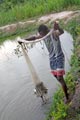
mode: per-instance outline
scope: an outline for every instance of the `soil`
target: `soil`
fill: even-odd
[[[77,83],[75,91],[75,95],[74,93],[71,103],[71,106],[68,111],[68,115],[65,120],[80,120],[80,81],[78,82]]]

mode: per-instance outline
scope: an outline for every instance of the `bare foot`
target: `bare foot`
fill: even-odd
[[[71,98],[67,99],[63,102],[65,102],[65,104],[70,104],[71,103],[71,99],[69,99]]]
[[[70,104],[72,99],[72,96],[69,94],[68,98],[69,97],[67,100],[64,96],[64,100],[63,98],[65,104]]]

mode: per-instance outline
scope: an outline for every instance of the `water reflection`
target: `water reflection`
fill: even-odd
[[[57,82],[50,73],[50,70],[48,58],[48,53],[44,45],[44,50],[43,48],[42,50],[43,45],[39,44],[41,43],[36,44],[33,48],[29,50],[28,54],[40,78],[46,85],[49,90],[48,89],[49,93],[48,94],[50,99],[50,103],[45,106],[41,106],[41,100],[36,98],[36,96],[34,96],[33,91],[34,85],[31,79],[29,71],[26,64],[24,56],[22,56],[18,58],[15,54],[14,48],[15,50],[17,46],[18,45],[16,41],[9,41],[11,40],[4,42],[0,49],[0,120],[40,120],[46,119],[45,118],[46,115],[44,113],[48,110],[52,100],[53,93],[55,92],[57,84],[56,86],[56,84]],[[67,72],[69,70],[70,66],[68,61],[69,60],[72,53],[73,46],[72,41],[72,36],[68,33],[65,30],[65,32],[61,37],[61,41],[62,47],[66,57],[66,62],[65,67]],[[68,60],[67,59],[68,57]]]
[[[5,42],[4,42],[2,46],[0,48],[0,62],[3,61],[5,61],[12,57],[12,56],[16,54],[14,54],[14,49],[16,49],[17,43],[18,42],[13,41],[15,42],[13,42],[9,40]]]

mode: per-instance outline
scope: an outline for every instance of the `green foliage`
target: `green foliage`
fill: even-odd
[[[75,5],[80,4],[80,0],[65,0],[64,3],[65,7],[66,6],[74,5],[75,3]]]
[[[72,5],[76,5],[80,6],[80,0],[65,0],[67,1],[63,0],[26,0],[28,1],[24,0],[4,0],[0,5],[0,26],[2,26],[2,25],[18,21],[29,18],[36,16],[42,15],[43,14],[48,13],[52,11],[60,11]]]
[[[65,27],[66,29],[67,30],[71,33],[74,39],[76,39],[77,36],[80,35],[80,14],[79,17],[74,19],[70,20]]]
[[[76,31],[77,35],[80,35],[80,25],[76,27]]]
[[[52,117],[53,115],[54,120],[63,120],[67,115],[67,111],[69,106],[65,104],[64,103],[61,99],[60,103],[57,103],[57,110],[52,112]]]
[[[63,99],[64,94],[62,90],[63,89],[60,89],[54,94],[53,99],[53,103],[52,103],[50,111],[48,115],[47,120],[49,120],[53,117],[54,120],[63,120],[67,115],[67,111],[69,107],[69,105],[64,104]]]
[[[72,68],[73,66],[75,70],[78,66],[79,67],[78,57],[77,57],[75,53],[74,55],[72,55],[71,62]],[[75,51],[76,51],[76,50],[75,49]]]
[[[75,78],[72,72],[68,72],[66,75],[65,80],[68,87],[70,93],[73,93],[75,89]]]
[[[79,45],[75,45],[75,48],[73,52],[75,53],[72,55],[71,62],[71,71],[74,79],[77,80],[79,78],[80,74],[80,59],[78,55],[79,53],[80,55],[80,45],[78,44]]]
[[[70,72],[67,73],[65,77],[65,80],[67,85],[69,89],[69,91],[72,95],[74,93],[76,84],[75,85],[75,81],[80,77],[80,60],[78,56],[77,57],[77,52],[79,52],[80,54],[80,44],[77,44],[76,46],[77,39],[79,35],[80,37],[80,23],[79,25],[80,21],[80,17],[77,18],[73,20],[70,20],[65,27],[67,30],[71,32],[75,39],[74,42],[74,47],[73,54],[71,58],[71,68]],[[68,119],[70,118],[69,117],[68,112],[70,112],[72,111],[69,111],[70,105],[68,105],[68,106],[64,104],[63,100],[63,96],[64,96],[63,92],[61,89],[57,91],[54,96],[53,102],[51,106],[51,108],[49,114],[47,118],[47,120],[51,120],[52,117],[53,119],[54,120],[65,120],[65,116],[66,118],[66,120],[72,120],[73,118]],[[79,120],[80,116],[79,117],[80,110],[79,113],[76,113],[74,120]],[[71,114],[73,113],[69,113]]]
[[[70,32],[73,36],[74,37],[78,34],[76,32],[77,22],[74,20],[73,20],[69,22],[67,26],[67,30],[70,31]]]
[[[64,94],[62,89],[60,89],[54,94],[53,99],[53,104],[52,102],[51,108],[49,114],[47,118],[47,120],[49,120],[53,117],[54,120],[64,120],[67,115],[67,114],[70,104],[68,105],[63,102],[63,100]],[[74,81],[73,76],[71,72],[68,72],[65,78],[66,83],[69,89],[70,93],[73,93],[75,89],[75,79]]]
[[[24,3],[26,1],[24,0],[4,0],[2,1],[0,6],[3,11],[9,10],[10,9],[16,5],[17,4]]]

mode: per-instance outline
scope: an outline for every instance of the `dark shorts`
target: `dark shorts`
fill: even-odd
[[[61,76],[59,75],[64,75],[65,73],[64,66],[65,58],[64,60],[64,55],[61,55],[61,56],[51,59],[50,61],[51,73],[54,75]]]

